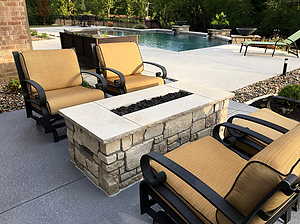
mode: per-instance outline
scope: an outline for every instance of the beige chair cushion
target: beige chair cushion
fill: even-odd
[[[122,43],[105,43],[96,45],[96,50],[99,61],[100,67],[106,67],[114,69],[120,72],[125,76],[141,73],[144,69],[143,62],[138,46],[135,42],[124,42]],[[119,78],[116,74],[108,71],[104,71],[104,75],[107,79],[114,78]]]
[[[293,129],[299,122],[296,121],[285,117],[276,113],[269,109],[266,108],[255,111],[247,115],[254,117],[276,124],[289,130]],[[278,138],[283,135],[283,134],[275,130],[256,123],[252,122],[242,119],[237,119],[232,122],[235,124],[243,127],[247,127],[252,130],[270,138],[274,140]],[[250,147],[245,145],[245,144],[238,142],[237,147],[241,148],[247,152],[251,155],[253,155],[257,153],[257,151]],[[259,142],[260,145],[266,146],[266,144],[264,143]],[[224,135],[228,135],[227,131]]]
[[[38,83],[43,87],[45,91],[75,86],[78,86],[82,84],[82,80],[76,54],[74,50],[68,49],[58,49],[56,50],[41,50],[27,51],[20,54],[20,60],[26,79],[34,80]],[[28,90],[35,94],[36,90],[33,88]]]
[[[140,74],[137,74],[133,75],[125,76],[125,90],[127,93],[139,90],[156,86],[165,84],[164,83],[164,81],[161,77],[149,76]],[[113,78],[107,79],[108,83],[110,82],[114,83],[112,82],[116,79]]]
[[[247,161],[238,156],[212,137],[207,136],[196,141],[191,142],[164,155],[182,166],[197,177],[203,181],[223,197],[228,193],[239,173],[247,163]],[[205,223],[216,223],[216,209],[199,194],[188,185],[172,173],[156,163],[152,161],[151,165],[156,172],[165,171],[167,176],[167,183],[172,190],[180,197],[184,199],[187,203]]]
[[[89,89],[82,86],[73,86],[75,87],[71,87],[63,89],[54,90],[46,91],[47,105],[50,115],[54,115],[58,114],[58,110],[72,106],[73,106],[94,101],[99,100],[104,98],[104,94],[103,91],[96,89]],[[38,106],[33,104],[33,106],[34,106],[38,108]]]
[[[300,140],[299,136],[300,132],[300,123],[297,126],[287,133],[277,139],[260,152],[251,158],[248,163],[238,177],[233,187],[225,198],[230,203],[242,213],[246,216],[254,207],[269,192],[282,180],[290,174],[296,174],[300,179]],[[266,212],[272,211],[285,201],[288,197],[281,193],[277,193],[263,208]],[[230,223],[225,217],[218,212],[218,221],[221,223]],[[264,223],[257,216],[252,223]]]
[[[293,129],[299,122],[296,121],[285,117],[276,113],[269,109],[265,108],[258,110],[247,115],[251,116],[276,124],[285,128],[289,130]],[[235,119],[233,123],[238,125],[240,126],[247,127],[252,130],[262,134],[274,140],[283,135],[279,132],[259,124],[241,119]]]

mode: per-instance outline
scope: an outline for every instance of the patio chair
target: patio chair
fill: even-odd
[[[46,134],[52,132],[55,142],[66,135],[59,136],[56,129],[65,126],[63,119],[58,113],[60,109],[105,98],[105,95],[103,91],[106,91],[106,81],[101,75],[87,71],[81,73],[78,63],[75,51],[71,49],[59,49],[57,50],[36,50],[19,53],[20,52],[13,52],[15,62],[20,81],[25,102],[27,117],[35,119],[37,123],[43,126]],[[82,86],[83,81],[82,77],[82,73],[86,73],[97,77],[98,81],[96,85],[96,89],[89,89]]]
[[[108,84],[107,90],[113,95],[127,93],[139,90],[164,84],[164,79],[166,78],[167,74],[165,67],[155,63],[143,61],[137,44],[133,42],[126,42],[124,43],[107,43],[96,45],[92,45],[94,56],[96,72],[103,75],[106,79]],[[156,66],[162,71],[160,72],[156,72],[156,76],[149,76],[141,74],[144,69],[144,63]]]
[[[270,105],[272,100],[285,100],[295,104],[299,104],[300,106],[300,101],[298,100],[280,96],[271,96],[267,102],[267,108],[260,109],[247,115],[239,114],[230,117],[226,122],[232,123],[239,126],[247,128],[249,130],[254,131],[260,134],[269,138],[269,141],[261,141],[260,137],[256,138],[247,136],[241,135],[232,128],[226,128],[224,134],[227,138],[233,135],[237,142],[232,149],[236,150],[243,153],[245,155],[250,158],[269,144],[276,139],[295,127],[299,122],[295,120],[285,117],[273,111]],[[259,145],[258,147],[253,147],[253,142]],[[282,108],[284,113],[285,108]]]
[[[281,46],[285,47],[289,54],[290,53],[295,55],[299,58],[296,42],[300,37],[300,30],[298,31],[287,38],[286,39],[280,38],[275,42],[269,41],[265,42],[261,41],[245,41],[241,44],[240,53],[242,52],[242,49],[244,45],[246,48],[244,53],[244,57],[246,55],[248,47],[251,46],[255,47],[262,46],[262,45],[265,46],[265,54],[267,50],[267,47],[270,45],[274,46],[272,57],[273,57],[277,46]],[[294,49],[291,48],[294,47]]]
[[[215,138],[208,136],[187,144],[163,155],[156,152],[151,152],[141,157],[141,166],[144,178],[140,185],[140,205],[142,214],[146,213],[159,223],[198,223],[227,224],[231,223],[247,224],[273,223],[280,218],[286,223],[290,221],[292,207],[298,204],[299,198],[300,154],[300,142],[299,138],[300,130],[300,123],[295,128],[283,135],[254,156],[248,161],[240,157]],[[155,204],[159,204],[162,210],[158,208]]]

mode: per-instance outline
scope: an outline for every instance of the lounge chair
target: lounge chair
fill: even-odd
[[[144,178],[140,185],[140,205],[142,214],[146,213],[159,223],[202,223],[222,224],[226,223],[243,224],[249,223],[253,224],[268,223],[273,223],[280,218],[286,223],[290,221],[292,207],[297,206],[299,201],[300,153],[300,123],[295,128],[283,135],[254,156],[248,161],[239,156],[213,137],[208,136],[185,145],[163,155],[153,151],[141,157],[141,166]],[[154,206],[155,204],[159,204],[162,210]]]
[[[106,79],[108,84],[107,90],[112,94],[120,94],[127,93],[139,90],[164,84],[164,79],[166,78],[167,74],[165,67],[155,63],[143,61],[137,44],[133,42],[127,42],[123,43],[107,43],[96,45],[92,45],[94,56],[95,62],[96,72],[103,75]],[[144,69],[144,63],[150,64],[157,67],[162,71],[156,73],[156,76],[149,76],[141,74]]]
[[[14,58],[20,81],[25,102],[27,117],[35,119],[37,123],[38,123],[44,127],[46,133],[52,132],[55,142],[66,136],[64,135],[59,136],[56,129],[65,126],[63,119],[58,113],[60,109],[105,98],[106,85],[106,81],[101,75],[87,71],[81,73],[75,51],[71,49],[59,49],[57,50],[38,50],[22,52],[23,53],[13,52]],[[99,89],[89,89],[82,86],[83,81],[82,77],[82,73],[86,73],[97,77],[98,81],[96,87]]]
[[[237,114],[229,118],[227,122],[249,129],[269,138],[271,140],[268,142],[264,142],[259,138],[250,137],[244,138],[244,136],[240,135],[231,128],[226,128],[224,135],[227,136],[233,136],[238,140],[234,147],[234,150],[241,151],[248,157],[250,158],[269,144],[287,132],[295,127],[299,122],[295,120],[285,117],[272,111],[270,104],[272,100],[285,100],[300,105],[300,101],[298,100],[280,96],[272,96],[267,103],[267,108],[260,109],[247,115]],[[252,142],[259,143],[260,147],[255,148],[251,146]]]
[[[245,41],[241,44],[240,53],[242,52],[242,47],[245,46],[246,48],[244,53],[244,57],[245,56],[247,52],[248,46],[252,46],[257,47],[258,45],[263,46],[261,45],[265,46],[265,53],[267,50],[267,46],[269,45],[273,45],[274,47],[273,53],[272,54],[272,58],[274,54],[277,46],[281,46],[286,47],[287,52],[295,55],[299,58],[296,42],[300,37],[300,30],[298,31],[287,38],[286,39],[280,38],[275,42],[269,41],[265,42],[261,41]],[[294,47],[294,49],[291,48]]]

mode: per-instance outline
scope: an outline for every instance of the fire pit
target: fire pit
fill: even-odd
[[[59,110],[59,114],[64,117],[68,127],[67,131],[69,142],[69,150],[70,158],[76,165],[80,169],[97,185],[101,187],[107,194],[111,195],[141,179],[142,175],[139,164],[141,156],[151,151],[156,151],[163,154],[176,148],[183,144],[211,134],[212,128],[217,124],[226,120],[227,116],[228,99],[234,95],[232,93],[186,82],[176,82],[172,83],[93,102]],[[110,111],[121,106],[127,106],[142,100],[164,95],[171,93],[178,92],[180,89],[194,94],[186,96],[145,109],[120,116]]]

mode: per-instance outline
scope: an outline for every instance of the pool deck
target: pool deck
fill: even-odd
[[[1,224],[49,223],[64,224],[68,223],[85,224],[95,223],[108,224],[149,224],[153,221],[146,215],[140,215],[139,204],[138,184],[134,184],[113,197],[109,197],[105,194],[90,181],[69,160],[67,139],[54,143],[51,135],[45,135],[42,128],[31,119],[27,119],[25,109],[0,115],[1,120],[0,137],[1,144],[0,159],[0,188],[1,192],[0,219]],[[289,58],[288,71],[300,66],[298,58],[278,51],[272,59],[269,51],[265,56],[262,49],[249,48],[249,52],[246,57],[238,53],[239,45],[226,45],[222,46],[179,53],[144,47],[140,47],[144,60],[158,62],[165,66],[168,71],[168,76],[175,79],[195,82],[205,85],[229,91],[239,88],[257,81],[277,75],[282,72],[283,61],[285,57]],[[257,109],[249,106],[231,101],[229,105],[229,116],[238,113],[249,113]],[[34,49],[60,49],[59,37],[51,40],[33,42]],[[300,224],[300,213],[292,212],[292,219],[289,224]],[[41,28],[54,34],[63,28]]]

